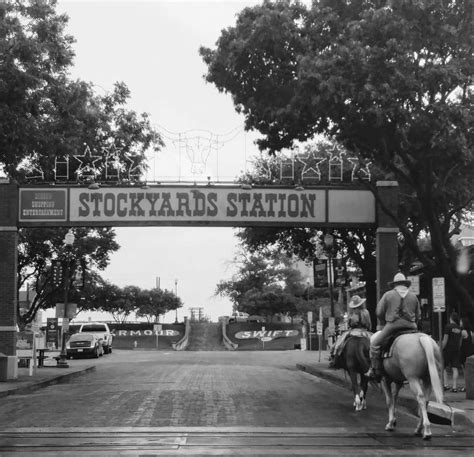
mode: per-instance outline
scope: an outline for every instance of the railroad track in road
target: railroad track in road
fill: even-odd
[[[424,441],[407,429],[401,429],[393,433],[368,431],[355,433],[346,428],[272,428],[262,427],[212,428],[208,427],[140,428],[107,427],[103,429],[91,428],[30,428],[5,430],[0,433],[0,456],[46,456],[50,457],[63,456],[138,456],[142,457],[184,455],[201,456],[208,455],[296,456],[300,455],[325,456],[444,456],[474,455],[474,434],[457,434],[435,435],[431,441]]]

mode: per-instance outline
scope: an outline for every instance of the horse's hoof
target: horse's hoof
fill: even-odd
[[[427,441],[431,440],[432,435],[430,434],[425,435],[423,436],[423,440]]]
[[[422,432],[418,430],[415,430],[414,435],[419,437],[423,436]]]
[[[388,431],[394,431],[394,427],[392,425],[388,424],[385,426],[385,430]]]

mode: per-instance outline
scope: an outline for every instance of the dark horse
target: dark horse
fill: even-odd
[[[350,335],[345,342],[344,347],[339,357],[340,363],[340,367],[347,371],[350,377],[352,388],[354,395],[354,404],[356,412],[366,408],[366,396],[368,385],[368,379],[365,375],[369,368],[370,364],[369,354],[370,342],[368,332],[362,331],[359,332],[352,330]]]

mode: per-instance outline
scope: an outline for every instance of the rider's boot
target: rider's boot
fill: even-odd
[[[383,370],[382,361],[380,355],[380,349],[375,347],[371,346],[370,350],[370,354],[371,366],[369,370],[364,375],[378,382],[381,380],[382,374],[382,368]]]
[[[382,362],[380,358],[373,358],[375,359],[371,359],[371,366],[369,370],[364,374],[371,379],[372,379],[377,382],[380,382],[382,375]]]

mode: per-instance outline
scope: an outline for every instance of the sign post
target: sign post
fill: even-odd
[[[312,325],[313,319],[313,313],[312,311],[308,311],[307,315],[308,317],[309,343],[309,349],[311,352],[312,348],[312,341],[313,329]]]
[[[46,347],[49,349],[57,349],[59,345],[58,344],[58,318],[47,318],[46,339]]]
[[[322,307],[320,307],[319,312],[319,319],[317,323],[317,333],[318,337],[319,355],[318,360],[320,363],[321,359],[321,353],[322,347],[321,349],[322,344],[323,326],[323,322]]]
[[[410,291],[412,292],[416,295],[419,296],[420,294],[420,276],[418,275],[415,275],[411,276],[407,276],[407,278],[410,282],[411,280]]]
[[[439,313],[438,314],[439,342],[440,349],[442,349],[442,322],[441,313],[445,312],[446,308],[445,301],[445,282],[444,277],[432,277],[433,307],[433,312]]]

